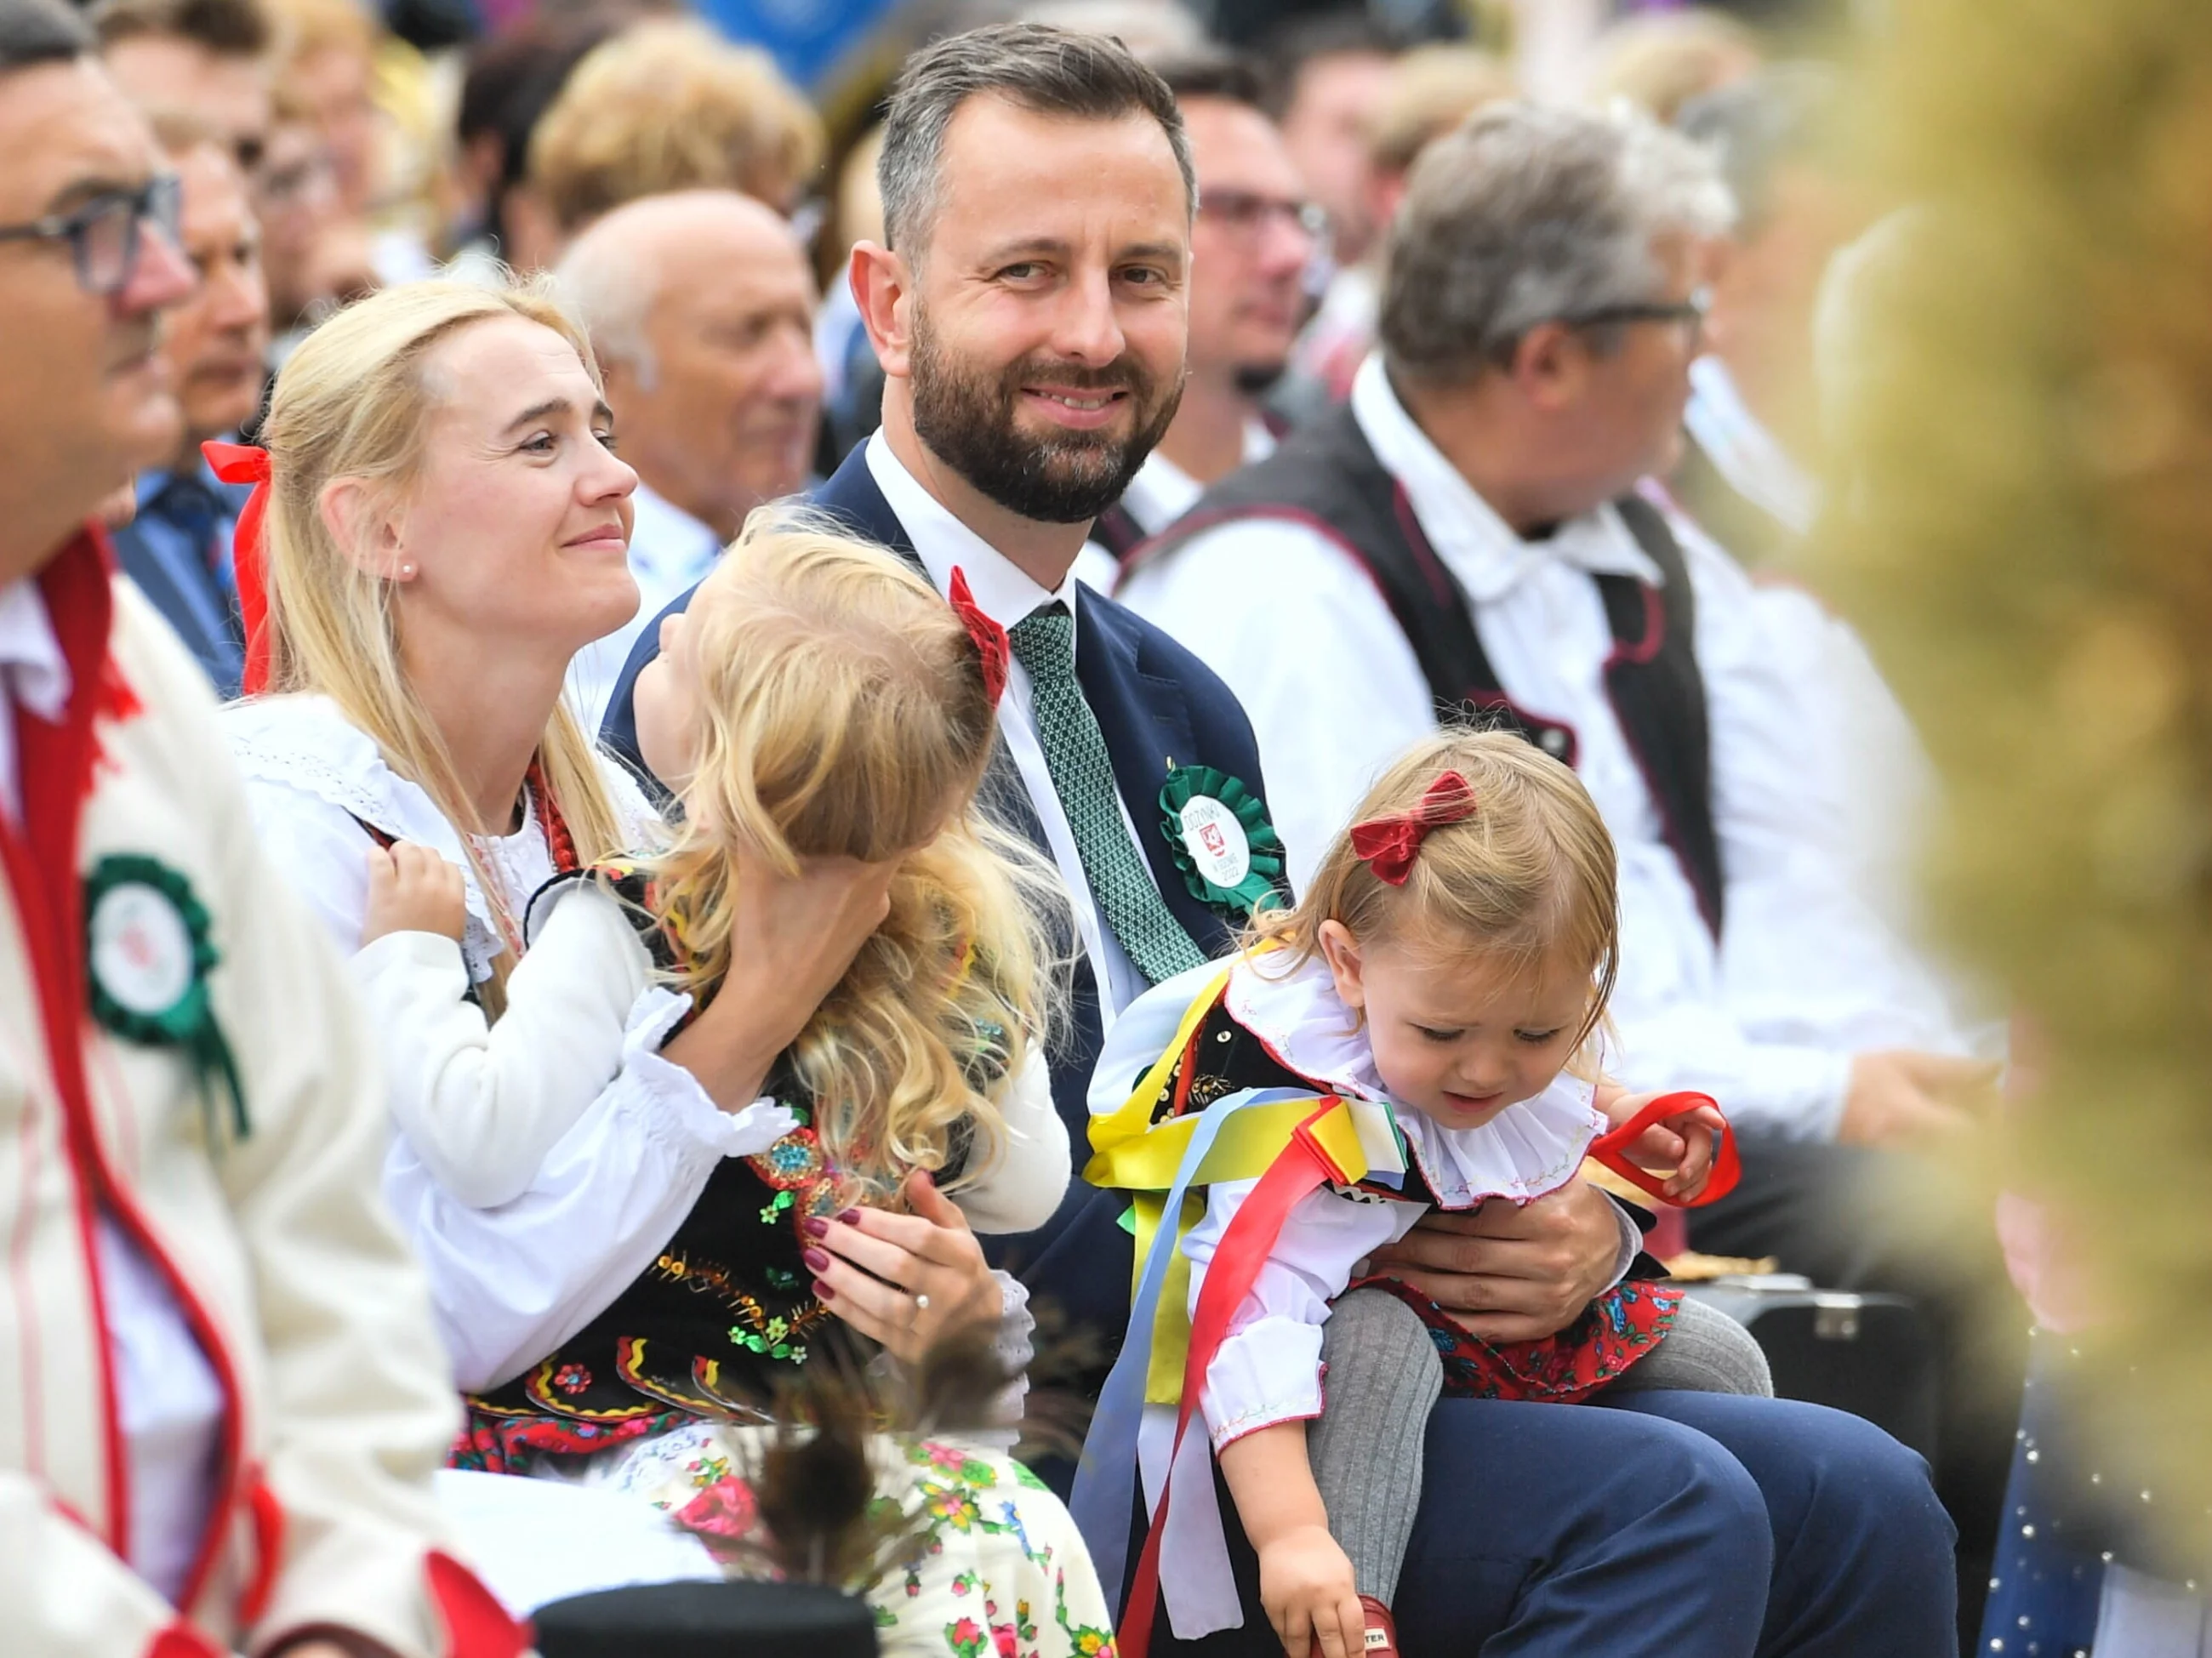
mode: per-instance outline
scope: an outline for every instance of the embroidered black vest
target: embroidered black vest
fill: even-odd
[[[779,1062],[763,1090],[799,1116],[801,1125],[760,1155],[721,1159],[689,1213],[644,1271],[591,1323],[522,1376],[469,1403],[492,1416],[547,1416],[608,1425],[676,1409],[706,1418],[757,1423],[771,1421],[777,1393],[799,1382],[803,1367],[831,1355],[864,1362],[874,1347],[821,1304],[801,1254],[810,1243],[801,1229],[808,1218],[829,1218],[849,1205],[848,1187],[836,1176],[811,1124],[811,1104],[785,1062]],[[668,935],[652,918],[645,878],[618,865],[602,872],[635,921],[659,969],[672,970],[678,959]],[[947,1179],[966,1163],[966,1140],[956,1133],[948,1159]],[[595,878],[589,871],[556,879],[563,880]]]
[[[1571,766],[1577,759],[1574,729],[1516,706],[1506,695],[1480,642],[1471,604],[1422,533],[1403,488],[1379,462],[1348,405],[1340,405],[1299,428],[1270,457],[1212,485],[1194,509],[1124,562],[1130,569],[1167,555],[1200,532],[1231,519],[1273,517],[1301,523],[1333,540],[1370,576],[1405,635],[1430,685],[1439,723],[1469,722],[1511,730]],[[1690,884],[1707,926],[1717,938],[1722,925],[1723,876],[1711,799],[1711,742],[1705,690],[1693,651],[1695,597],[1682,554],[1660,512],[1632,494],[1614,503],[1629,529],[1665,579],[1658,590],[1622,574],[1595,575],[1616,647],[1603,671],[1609,698],[1658,811],[1666,839]]]

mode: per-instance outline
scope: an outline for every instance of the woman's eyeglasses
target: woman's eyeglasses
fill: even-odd
[[[68,241],[78,282],[88,294],[110,297],[128,285],[136,270],[145,228],[150,225],[174,246],[179,246],[180,190],[176,176],[161,173],[137,188],[103,191],[74,210],[17,225],[0,227],[0,242],[17,240]]]

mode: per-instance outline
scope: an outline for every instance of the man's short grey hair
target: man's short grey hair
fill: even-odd
[[[657,380],[657,365],[647,333],[647,320],[660,291],[659,277],[651,261],[637,258],[621,234],[596,234],[588,228],[571,244],[555,269],[554,283],[558,300],[582,325],[602,366],[611,361],[627,364],[642,386],[650,391]]]
[[[1379,331],[1393,374],[1432,384],[1462,384],[1510,360],[1522,336],[1544,321],[1574,319],[1613,306],[1661,301],[1663,276],[1654,252],[1654,240],[1671,233],[1701,238],[1726,233],[1735,209],[1713,157],[1701,147],[1638,114],[1602,115],[1510,103],[1488,108],[1424,150],[1411,174],[1406,198],[1389,234]],[[1595,342],[1601,352],[1618,344],[1601,331]]]
[[[988,93],[1036,114],[1108,122],[1141,113],[1157,121],[1167,138],[1194,212],[1197,186],[1188,140],[1174,95],[1161,78],[1114,39],[1018,21],[975,29],[939,39],[909,58],[890,93],[878,171],[886,237],[891,248],[914,261],[926,241],[942,196],[942,160],[945,137],[955,113],[969,98]]]

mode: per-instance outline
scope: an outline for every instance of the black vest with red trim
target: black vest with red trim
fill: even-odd
[[[1475,723],[1511,730],[1571,766],[1577,758],[1574,730],[1512,703],[1483,649],[1470,602],[1424,536],[1403,487],[1381,464],[1348,405],[1340,405],[1297,429],[1272,456],[1212,485],[1192,512],[1138,551],[1127,567],[1134,568],[1167,556],[1201,532],[1233,520],[1272,517],[1297,522],[1329,538],[1367,573],[1404,633],[1432,693],[1438,723]],[[1681,550],[1656,508],[1632,494],[1614,503],[1624,522],[1664,578],[1660,588],[1626,574],[1594,575],[1615,643],[1602,674],[1618,720],[1708,927],[1717,938],[1723,918],[1723,876],[1711,804],[1711,743],[1705,688],[1693,651],[1695,597]]]

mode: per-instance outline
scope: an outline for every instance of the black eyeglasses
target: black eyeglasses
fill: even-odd
[[[88,294],[110,297],[128,285],[136,270],[144,228],[151,224],[173,247],[179,246],[180,190],[176,176],[162,173],[137,188],[101,192],[71,211],[0,228],[0,240],[69,241],[79,285]]]
[[[1565,325],[1577,328],[1639,322],[1688,324],[1693,338],[1701,333],[1711,307],[1710,292],[1701,287],[1680,302],[1629,302],[1600,307],[1557,319]]]

